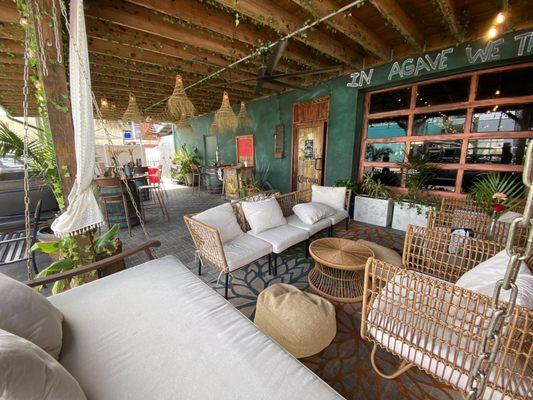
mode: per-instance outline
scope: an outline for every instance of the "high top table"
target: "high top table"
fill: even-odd
[[[308,278],[309,284],[312,290],[318,294],[332,301],[343,302],[347,303],[361,301],[363,296],[364,274],[366,262],[370,257],[374,257],[374,253],[371,249],[352,240],[340,238],[322,238],[312,242],[309,248],[309,252],[311,256],[315,261],[315,265],[309,273]]]

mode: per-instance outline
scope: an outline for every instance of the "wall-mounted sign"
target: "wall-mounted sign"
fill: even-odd
[[[309,159],[313,159],[314,157],[314,141],[311,139],[307,139],[306,141],[305,139],[304,150],[304,158]]]
[[[236,143],[237,162],[242,164],[246,166],[254,166],[254,139],[253,135],[244,135],[235,137]]]
[[[372,81],[379,69],[380,73],[386,72],[385,80],[391,81],[419,76],[439,71],[444,71],[455,68],[459,65],[478,65],[504,59],[503,53],[505,52],[505,58],[521,57],[533,54],[533,30],[520,33],[508,35],[489,42],[480,41],[470,44],[447,48],[436,52],[428,52],[416,57],[410,57],[382,66],[359,71],[351,74],[351,81],[347,83],[347,87],[361,88],[372,85]]]
[[[126,140],[130,140],[132,139],[132,135],[131,131],[127,131],[123,132],[123,139]]]

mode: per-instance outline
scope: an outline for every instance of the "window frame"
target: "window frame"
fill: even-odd
[[[438,163],[430,164],[439,169],[448,170],[457,170],[457,175],[454,192],[431,190],[431,193],[439,196],[464,198],[466,194],[461,192],[464,173],[465,170],[472,171],[483,171],[522,172],[524,165],[490,164],[482,164],[466,163],[469,139],[499,139],[503,138],[516,139],[533,139],[533,131],[479,132],[471,132],[473,112],[475,108],[483,107],[533,103],[533,95],[476,100],[478,81],[480,76],[487,74],[533,67],[533,61],[521,64],[499,67],[464,73],[376,90],[370,91],[364,94],[363,125],[361,139],[361,147],[358,171],[358,179],[362,180],[365,168],[372,167],[384,168],[382,167],[398,168],[400,164],[392,162],[380,162],[366,161],[366,150],[367,144],[376,143],[388,143],[401,142],[405,143],[405,162],[411,148],[411,142],[427,142],[445,140],[460,140],[462,143],[459,163]],[[467,101],[421,107],[416,107],[417,86],[456,79],[470,76],[470,84]],[[418,114],[427,114],[455,110],[466,110],[465,126],[462,133],[413,136],[414,117]],[[408,87],[412,88],[409,107],[405,109],[370,114],[370,101],[372,94],[381,93],[396,90]],[[407,134],[403,136],[369,139],[367,136],[369,121],[383,118],[404,116],[408,118]],[[403,179],[400,188],[391,188],[394,192],[406,193],[405,183]]]

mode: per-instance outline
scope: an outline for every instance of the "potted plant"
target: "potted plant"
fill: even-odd
[[[177,165],[178,169],[176,174],[176,178],[180,183],[184,183],[190,186],[193,184],[193,172],[196,171],[199,165],[202,158],[199,151],[195,146],[193,150],[188,150],[186,144],[183,144],[181,148],[175,153],[173,160],[173,164]]]
[[[374,171],[370,171],[364,175],[360,190],[365,194],[356,196],[354,200],[354,220],[379,226],[386,227],[390,226],[392,218],[393,206],[393,202],[390,195],[390,191],[386,185],[384,185]]]
[[[77,268],[89,263],[100,260],[121,252],[122,248],[121,240],[116,237],[120,227],[119,224],[115,224],[111,229],[102,235],[95,237],[93,232],[89,231],[86,235],[80,235],[82,240],[78,237],[68,237],[62,238],[56,241],[42,242],[37,243],[32,246],[31,251],[39,251],[51,255],[57,255],[57,259],[39,273],[35,278],[40,278]],[[52,293],[56,294],[71,288],[96,279],[98,278],[97,271],[67,279],[55,282],[52,288]],[[121,260],[115,264],[105,268],[102,272],[102,277],[117,272],[125,268],[124,260]],[[83,249],[80,249],[79,242],[86,243]]]
[[[401,164],[402,169],[407,188],[407,198],[397,198],[395,202],[392,221],[392,228],[395,229],[405,231],[409,225],[427,226],[427,213],[435,208],[435,201],[423,193],[428,184],[436,175],[437,170],[429,164],[424,154],[420,153],[410,153],[407,157],[407,161]]]
[[[518,204],[524,190],[524,185],[520,179],[511,175],[504,175],[497,172],[492,172],[477,179],[468,195],[470,199],[476,202],[485,212],[490,218],[490,222],[487,228],[487,239],[492,239],[497,222],[501,215],[508,211],[512,211]]]

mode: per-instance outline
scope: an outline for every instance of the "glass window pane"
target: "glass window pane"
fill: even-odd
[[[464,172],[462,186],[462,193],[469,193],[473,187],[474,183],[484,175],[488,174],[492,171],[471,171],[465,170]],[[519,180],[521,180],[521,173],[500,172],[500,174],[507,175],[511,175],[515,177]]]
[[[391,118],[387,118],[383,119],[371,120],[368,123],[368,128],[367,137],[372,139],[373,138],[380,138],[393,137],[406,136],[407,128],[407,117],[395,117]]]
[[[531,95],[533,92],[533,67],[508,71],[484,74],[479,75],[477,94],[476,99],[487,99],[520,96]]]
[[[435,176],[426,184],[426,189],[431,190],[436,190],[450,192],[455,192],[455,186],[457,174],[457,170],[437,170]]]
[[[370,104],[370,113],[374,113],[398,110],[409,108],[410,97],[411,93],[411,87],[406,88],[377,93],[371,95]]]
[[[441,163],[460,163],[461,141],[425,141],[423,142],[412,142],[410,150],[412,154],[424,155],[424,158],[430,162]]]
[[[393,143],[375,143],[367,144],[366,151],[365,160],[373,162],[402,162],[404,157],[405,149],[405,143],[401,142],[395,142]]]
[[[519,165],[523,164],[527,144],[530,139],[517,139],[504,138],[500,139],[485,139],[469,140],[468,146],[467,163],[491,163],[513,165]]]
[[[526,105],[496,106],[478,108],[474,110],[472,121],[472,132],[487,132],[524,131],[533,130],[533,104],[524,104]]]
[[[399,187],[401,184],[401,178],[402,174],[401,172],[401,168],[375,167],[367,167],[364,169],[364,173],[374,171],[374,179],[379,179],[382,183],[388,186],[395,187]]]
[[[458,110],[456,111],[449,111],[445,112],[421,114],[415,115],[413,130],[413,135],[418,136],[429,135],[448,134],[463,133],[466,115],[465,110]]]
[[[452,79],[450,80],[422,85],[418,87],[416,102],[416,107],[423,107],[458,102],[467,101],[469,92],[470,81],[470,77],[466,77],[464,78]]]

